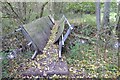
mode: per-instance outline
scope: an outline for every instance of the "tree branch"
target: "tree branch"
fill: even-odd
[[[49,2],[45,2],[42,6],[40,16],[40,18],[43,16],[44,8],[48,3]]]
[[[21,21],[21,19],[17,13],[15,11],[12,6],[9,2],[6,2],[9,6],[12,11],[18,18],[22,23],[24,23],[22,19]]]

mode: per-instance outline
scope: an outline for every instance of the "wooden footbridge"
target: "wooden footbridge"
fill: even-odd
[[[34,53],[32,57],[31,55],[32,61],[32,62],[28,63],[32,66],[28,69],[24,70],[21,74],[21,76],[44,76],[56,74],[59,75],[68,75],[69,73],[66,61],[64,59],[61,54],[62,52],[62,48],[65,44],[64,43],[66,40],[68,36],[73,28],[73,26],[72,26],[64,15],[63,16],[58,22],[54,21],[54,20],[51,15],[44,17],[43,17],[32,22],[24,25],[22,25],[15,31],[21,31],[27,40],[28,41],[27,46],[28,46],[34,50]],[[67,29],[67,32],[63,31],[66,29]],[[34,60],[37,58],[39,60]],[[39,57],[43,56],[42,57],[42,58]],[[19,50],[21,50],[20,48]]]

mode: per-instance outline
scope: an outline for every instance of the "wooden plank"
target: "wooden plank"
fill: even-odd
[[[58,75],[69,75],[68,67],[66,62],[60,61],[57,62],[53,61],[52,63],[48,64],[47,65],[49,69],[50,70],[42,70],[38,68],[34,67],[32,67],[23,72],[22,72],[21,76],[27,77],[26,76],[32,77],[33,76],[38,76],[43,77],[44,75],[45,77],[44,72],[46,72],[46,76],[51,76],[55,74]],[[39,63],[38,62],[38,64],[39,64]]]
[[[28,71],[22,72],[21,76],[25,76],[23,77],[30,76],[28,77],[37,76],[43,76],[43,71],[38,68],[34,67],[32,67],[28,69],[26,70]]]
[[[72,25],[71,27],[71,25],[66,17],[63,15],[68,25],[71,29],[72,31],[73,27]]]
[[[59,40],[59,56],[58,54],[59,58],[60,60],[62,56],[61,57],[62,46],[62,42],[60,37]]]
[[[53,24],[55,24],[54,18],[50,15],[48,16]]]
[[[22,30],[22,28],[19,28],[14,31],[17,32],[18,32]]]
[[[32,45],[32,41],[27,44],[28,46]]]
[[[28,41],[31,42],[32,41],[33,42],[32,38],[30,36],[24,28],[25,27],[21,26],[20,27],[22,30],[22,32]],[[36,45],[36,44],[33,43],[32,46],[33,44],[34,50],[37,50],[38,49]]]
[[[55,39],[54,43],[58,42],[59,40],[59,49],[58,56],[60,60],[62,56],[61,54],[62,48],[62,47],[64,44],[64,43],[69,35],[74,26],[70,24],[66,17],[65,18],[64,14],[60,21],[58,29],[58,32]],[[64,36],[63,35],[64,28],[65,24],[65,22],[68,24],[69,28]]]
[[[32,57],[33,60],[36,56],[38,52],[36,49]]]
[[[64,30],[65,23],[65,19],[66,18],[62,17],[58,25],[60,26],[58,26],[58,30],[54,43],[56,43],[58,41]]]
[[[63,40],[65,42],[67,38],[69,35],[74,26],[72,25],[71,27],[69,27],[69,29],[67,31],[66,34],[64,35]],[[72,28],[71,27],[72,27]]]
[[[66,17],[65,18],[64,14],[60,21],[58,29],[58,32],[55,39],[54,43],[58,42],[58,41],[60,37],[61,36],[62,36],[64,30],[65,24],[66,22],[68,24],[69,28],[67,32],[64,37],[64,40],[62,40],[62,45],[64,45],[64,42],[67,38],[70,33],[70,32],[73,28],[74,26],[70,24]]]
[[[47,75],[55,75],[53,74],[60,75],[68,75],[69,74],[68,67],[66,62],[62,61],[55,62],[53,61],[52,63],[48,65],[49,69],[47,72]]]
[[[36,53],[40,53],[41,51],[41,54],[44,48],[47,43],[48,40],[50,36],[50,32],[54,24],[53,20],[49,20],[53,18],[46,16],[48,17],[43,17],[34,21],[33,21],[30,23],[24,25],[24,28],[22,25],[21,29],[22,27],[22,32],[30,43],[28,45],[32,44],[34,48],[35,51],[33,57],[32,55],[32,59],[38,54]]]
[[[62,33],[62,44],[64,47],[63,35]]]
[[[48,40],[50,35],[51,28],[52,28],[54,24],[53,23],[48,16],[44,17],[43,17],[32,22],[28,24],[24,25],[25,30],[26,30],[32,39],[33,41],[33,43],[35,43],[40,51],[42,52],[42,51],[47,43]]]

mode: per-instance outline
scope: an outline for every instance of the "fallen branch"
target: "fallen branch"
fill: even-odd
[[[77,34],[73,32],[74,36],[79,38],[82,39],[86,40],[90,43],[93,44],[97,44],[96,41],[98,41],[94,38],[91,38],[86,36],[82,36]]]

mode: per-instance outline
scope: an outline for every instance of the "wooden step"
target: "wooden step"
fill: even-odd
[[[33,76],[40,76],[40,77],[44,76],[48,76],[48,75],[51,76],[55,74],[58,75],[68,75],[69,73],[67,63],[63,61],[55,62],[55,61],[50,64],[48,64],[48,68],[50,69],[46,70],[41,70],[38,68],[32,67],[28,69],[24,72],[23,71],[22,76],[30,76],[28,77]],[[45,75],[45,74],[46,74],[46,75]]]
[[[47,66],[49,66],[49,70],[47,71],[47,75],[55,75],[53,74],[60,75],[68,75],[69,73],[67,63],[63,61],[58,61],[60,62],[52,62],[52,63]]]

